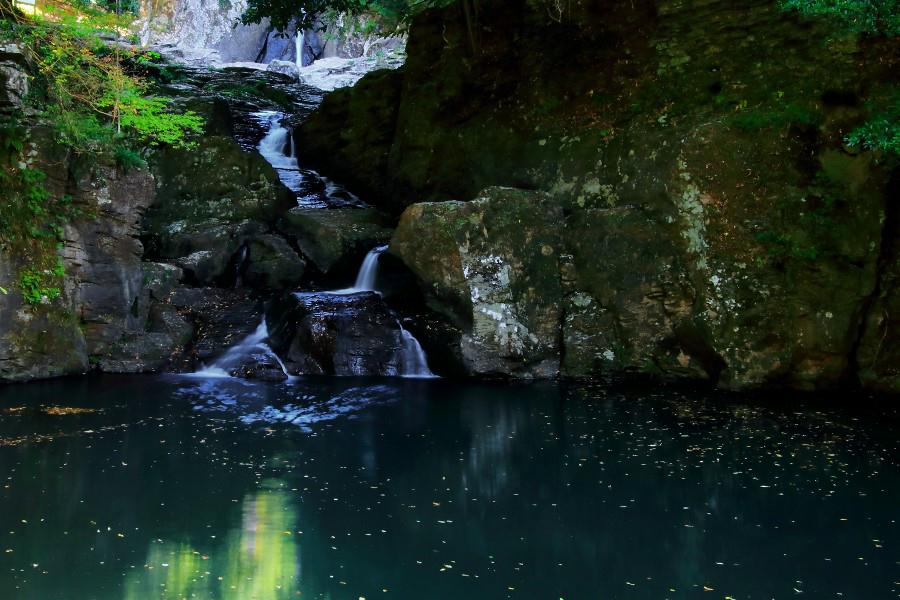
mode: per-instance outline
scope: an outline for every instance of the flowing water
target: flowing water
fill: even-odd
[[[404,377],[413,378],[436,378],[435,374],[429,368],[426,354],[417,339],[409,332],[398,323],[401,333],[401,358],[402,372]]]
[[[365,257],[352,287],[331,291],[327,293],[343,295],[364,292],[371,292],[380,293],[376,287],[376,283],[378,272],[378,262],[381,255],[389,248],[386,244],[375,248],[368,253]]]
[[[280,357],[268,346],[269,332],[264,318],[255,331],[229,349],[225,353],[209,366],[204,366],[193,375],[201,377],[209,377],[218,378],[231,377],[231,372],[242,364],[255,354],[261,353],[264,358],[278,365],[288,380],[292,379]]]
[[[556,385],[456,384],[443,380],[303,378],[291,385],[220,379],[138,376],[106,376],[0,387],[0,596],[5,600],[132,600],[196,598],[210,600],[286,600],[296,598],[498,599],[827,598],[882,599],[898,597],[900,434],[897,404],[867,404],[862,398],[844,397],[838,405],[796,396],[739,397],[662,388],[611,388]]]
[[[297,196],[298,206],[306,208],[366,207],[365,203],[342,186],[312,170],[301,167],[298,160],[298,154],[290,131],[283,123],[285,117],[283,113],[272,111],[261,111],[250,114],[267,132],[256,147],[260,153],[275,169],[282,183]]]

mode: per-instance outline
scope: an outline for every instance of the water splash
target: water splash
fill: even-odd
[[[313,171],[301,168],[298,159],[298,151],[290,129],[283,124],[285,114],[275,111],[260,111],[251,114],[268,131],[256,147],[258,152],[274,167],[282,183],[296,195],[298,206],[313,208],[344,207],[366,207],[365,203],[344,187]]]
[[[299,171],[296,157],[288,154],[284,150],[292,148],[289,139],[289,130],[282,125],[283,113],[271,111],[263,111],[256,114],[257,118],[266,123],[268,127],[268,131],[258,145],[259,152],[275,169],[281,169]]]

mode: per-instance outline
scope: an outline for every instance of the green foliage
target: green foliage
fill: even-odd
[[[60,140],[78,152],[110,154],[117,145],[128,144],[136,146],[167,144],[179,146],[188,144],[187,138],[202,131],[202,118],[190,112],[179,114],[168,109],[168,102],[148,95],[149,82],[132,71],[150,66],[159,57],[154,53],[126,52],[106,44],[103,39],[122,25],[114,15],[89,13],[76,15],[63,14],[54,20],[36,18],[21,28],[20,37],[40,76],[37,81],[40,95],[34,100],[60,132]]]
[[[847,144],[870,150],[882,151],[894,155],[900,156],[900,88],[895,87],[886,99],[872,101],[869,106],[871,115],[865,123],[850,133],[846,138]]]
[[[30,269],[22,269],[19,274],[19,286],[24,299],[28,304],[36,305],[53,301],[61,295],[60,281],[64,275],[64,268],[60,258],[53,270],[47,269],[41,271]]]
[[[175,147],[191,147],[196,144],[188,136],[202,134],[204,123],[203,117],[189,111],[181,114],[166,111],[171,99],[156,97],[143,97],[132,93],[118,97],[106,96],[100,100],[99,106],[113,108],[118,111],[120,127],[131,132],[140,143],[153,146],[163,144]]]
[[[135,15],[139,13],[140,8],[140,4],[139,0],[97,0],[93,2],[90,0],[75,0],[73,3],[81,9],[89,11],[98,7],[108,12],[119,15],[126,14],[131,14]]]
[[[168,100],[148,94],[149,83],[141,74],[152,71],[160,57],[155,53],[126,51],[104,40],[115,36],[125,23],[120,16],[99,10],[92,4],[80,10],[72,5],[42,5],[45,16],[0,22],[0,36],[22,45],[34,74],[28,109],[43,116],[43,122],[54,129],[57,141],[82,157],[82,162],[115,161],[125,169],[145,166],[139,149],[162,144],[182,147],[192,145],[191,137],[202,132],[203,118],[193,113],[171,111]],[[28,163],[26,134],[23,115],[17,114],[0,122],[0,187],[3,191],[3,201],[0,205],[0,249],[21,263],[16,284],[26,302],[33,305],[51,302],[60,296],[64,271],[59,255],[65,225],[81,215],[69,196],[49,193],[45,174]],[[134,3],[121,1],[98,5],[129,9]]]
[[[63,268],[56,251],[62,239],[64,226],[75,214],[69,196],[54,197],[47,190],[44,184],[46,174],[19,161],[25,142],[21,131],[13,127],[0,125],[0,137],[4,150],[0,172],[0,186],[4,191],[4,202],[0,204],[0,250],[15,257],[27,266],[20,270],[18,284],[27,303],[34,304],[52,300],[59,296]]]
[[[125,146],[116,146],[114,150],[114,154],[116,162],[121,168],[127,171],[135,169],[140,169],[148,167],[146,161],[136,152]]]
[[[834,19],[846,30],[855,33],[882,34],[891,36],[900,35],[900,0],[783,0],[782,7],[788,10],[795,10],[807,17],[825,17]]]

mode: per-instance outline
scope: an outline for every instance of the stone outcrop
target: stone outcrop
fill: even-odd
[[[285,214],[279,225],[280,229],[293,239],[303,254],[323,273],[338,271],[355,271],[359,266],[365,254],[375,246],[385,243],[390,239],[392,231],[389,227],[390,219],[385,215],[373,209],[317,209],[293,208]]]
[[[518,377],[552,378],[560,373],[560,327],[562,308],[559,262],[561,251],[561,209],[544,194],[492,187],[471,202],[447,202],[412,205],[404,214],[390,244],[390,252],[405,262],[417,277],[431,307],[447,317],[465,332],[460,339],[460,352],[468,372],[477,375],[512,375]]]
[[[29,90],[29,79],[26,66],[26,61],[20,47],[15,44],[0,45],[0,111],[5,111],[21,109],[25,98]]]

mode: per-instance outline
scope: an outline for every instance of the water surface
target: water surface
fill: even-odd
[[[815,398],[736,397],[662,388],[455,384],[439,380],[301,379],[293,384],[261,384],[228,379],[104,377],[0,387],[0,598],[14,600],[258,599],[321,598],[344,599],[579,598],[895,598],[900,596],[900,477],[897,412],[889,402],[866,402],[849,395],[838,405]]]

